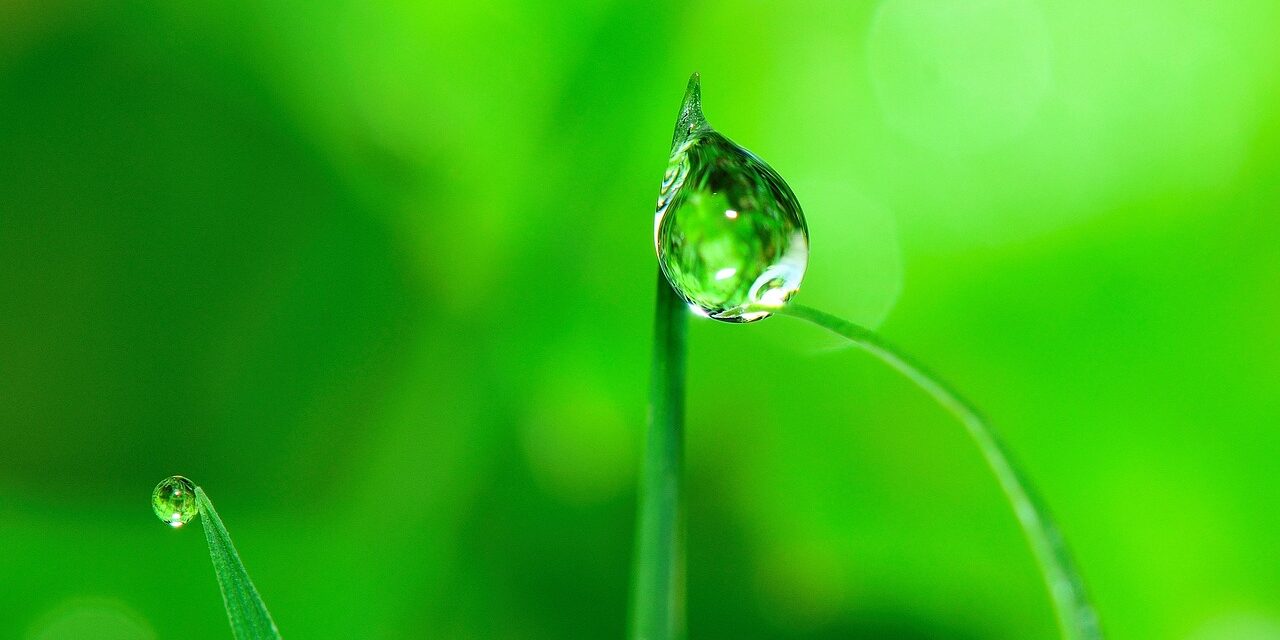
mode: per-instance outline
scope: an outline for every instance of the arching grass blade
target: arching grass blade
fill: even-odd
[[[873,331],[821,311],[793,303],[785,306],[779,312],[811,323],[842,337],[885,362],[927,392],[963,424],[996,477],[1018,520],[1040,568],[1053,603],[1062,635],[1068,640],[1101,640],[1103,636],[1096,613],[1063,538],[1048,512],[1015,464],[992,428],[976,409],[937,377],[904,353],[885,341]]]

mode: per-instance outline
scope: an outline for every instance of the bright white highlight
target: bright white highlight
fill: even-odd
[[[771,307],[781,307],[786,301],[789,291],[779,288],[774,288],[766,291],[760,296],[759,304]]]

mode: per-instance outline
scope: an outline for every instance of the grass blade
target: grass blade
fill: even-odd
[[[235,640],[279,640],[281,636],[239,557],[229,534],[208,497],[200,486],[195,488],[196,494],[212,561]]]
[[[1061,534],[1045,508],[1015,465],[997,435],[976,409],[938,378],[901,351],[886,342],[873,331],[818,310],[790,303],[779,312],[814,324],[847,340],[884,361],[928,393],[964,425],[999,482],[1016,515],[1040,568],[1053,603],[1062,635],[1069,640],[1101,640],[1103,635],[1093,606]]]
[[[685,636],[685,609],[682,489],[685,353],[685,339],[688,313],[686,306],[659,271],[657,281],[649,423],[639,494],[630,638],[634,640],[677,640]]]

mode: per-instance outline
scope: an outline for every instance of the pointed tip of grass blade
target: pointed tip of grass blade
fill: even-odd
[[[691,75],[688,82],[673,136],[673,149],[678,146],[693,132],[707,124],[702,111],[701,103],[700,74],[696,72]]]
[[[700,99],[700,72],[695,71],[691,75],[687,85],[686,96],[686,101],[691,97],[695,100]]]
[[[235,640],[279,640],[281,637],[277,628],[240,558],[227,530],[204,490],[198,485],[195,490],[212,561]]]

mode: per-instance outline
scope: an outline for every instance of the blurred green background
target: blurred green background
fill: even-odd
[[[875,326],[948,378],[990,415],[1059,516],[1113,639],[1260,640],[1280,638],[1280,44],[1280,6],[1272,0],[886,0],[851,3],[560,1],[211,3],[8,0],[0,3],[0,638],[230,638],[200,527],[171,531],[150,514],[149,491],[164,476],[182,472],[208,490],[287,638],[620,638],[624,633],[639,445],[645,416],[653,293],[652,212],[687,74],[702,71],[705,111],[715,127],[769,160],[806,206],[814,251],[801,301]],[[692,638],[1052,639],[1053,613],[1013,517],[964,432],[925,396],[878,363],[788,318],[746,326],[694,322],[689,367],[689,624]]]

